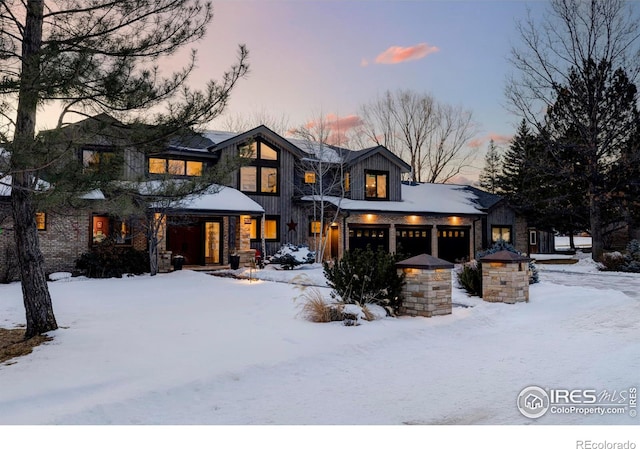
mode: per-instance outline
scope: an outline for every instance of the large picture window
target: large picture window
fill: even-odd
[[[132,245],[132,228],[131,223],[127,220],[122,220],[113,218],[107,215],[94,215],[92,219],[92,244],[98,244],[103,242],[109,238],[113,239],[113,242],[118,245]]]
[[[368,171],[365,174],[365,199],[384,200],[389,200],[388,193],[389,179],[388,172]]]
[[[279,152],[264,142],[258,141],[252,143],[250,147],[243,149],[243,153],[248,154],[251,160],[251,164],[240,168],[240,173],[239,186],[241,191],[249,193],[266,194],[278,195],[279,191]]]

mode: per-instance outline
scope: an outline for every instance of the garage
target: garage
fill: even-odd
[[[349,225],[349,249],[354,249],[358,248],[362,249],[366,249],[368,244],[375,251],[380,248],[387,252],[389,251],[389,226],[369,225]]]
[[[470,227],[438,226],[437,230],[438,252],[438,257],[447,261],[454,263],[470,260]]]
[[[396,226],[396,252],[405,256],[410,257],[422,254],[432,254],[431,233],[431,226]]]

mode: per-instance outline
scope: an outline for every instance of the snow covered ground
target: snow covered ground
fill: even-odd
[[[290,424],[412,425],[469,424],[617,425],[616,435],[631,432],[638,438],[639,418],[625,414],[551,414],[533,420],[522,415],[515,404],[522,389],[533,385],[548,389],[587,389],[628,394],[631,388],[640,386],[640,296],[640,275],[597,272],[595,265],[585,258],[573,265],[541,265],[541,282],[531,287],[530,302],[513,305],[487,303],[453,288],[453,315],[433,318],[388,318],[351,327],[339,323],[315,324],[300,318],[301,291],[293,282],[324,285],[322,270],[317,265],[287,272],[269,268],[251,273],[263,280],[235,280],[186,270],[167,274],[106,280],[62,279],[49,283],[60,329],[51,333],[54,339],[12,365],[0,364],[0,424]],[[20,285],[0,285],[0,327],[12,327],[24,323]]]

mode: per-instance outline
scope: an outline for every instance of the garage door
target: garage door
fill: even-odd
[[[349,249],[353,249],[357,248],[366,249],[367,245],[370,245],[371,249],[375,251],[380,248],[388,252],[389,250],[389,227],[363,226],[357,226],[349,225]]]
[[[470,260],[470,227],[459,227],[439,226],[437,231],[438,247],[438,257],[447,261],[454,263]]]
[[[431,228],[423,226],[396,226],[396,253],[409,257],[424,254],[431,254],[432,247],[431,242]]]

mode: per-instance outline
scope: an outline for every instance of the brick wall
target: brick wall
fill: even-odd
[[[45,272],[48,274],[59,271],[73,271],[76,258],[89,249],[90,213],[87,211],[70,211],[63,213],[59,212],[55,213],[50,212],[46,213],[46,229],[38,231],[40,246],[45,262]],[[0,204],[0,218],[5,217],[0,222],[0,272],[7,269],[7,265],[13,261],[5,260],[6,248],[14,248],[13,222],[10,216],[10,207],[8,203]]]

